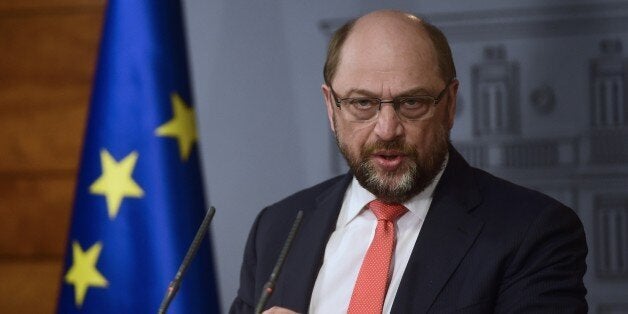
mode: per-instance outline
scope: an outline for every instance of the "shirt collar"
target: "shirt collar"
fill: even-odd
[[[344,227],[349,223],[363,211],[368,203],[376,199],[376,196],[361,186],[361,185],[354,176],[345,194],[344,208],[346,209],[339,219],[338,222],[337,227]],[[435,177],[433,181],[421,192],[402,204],[408,209],[408,210],[419,217],[420,219],[425,220],[433,195],[434,190],[440,179],[448,162],[448,153],[444,160],[440,171]]]

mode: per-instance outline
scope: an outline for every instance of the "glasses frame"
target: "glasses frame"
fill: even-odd
[[[342,98],[338,97],[331,85],[329,86],[331,93],[334,98],[334,102],[336,106],[339,110],[342,110],[341,106],[342,102],[356,99],[361,98],[366,98],[376,100],[378,100],[379,104],[377,112],[381,111],[381,107],[383,103],[388,103],[392,104],[393,108],[397,114],[400,106],[401,100],[418,96],[423,97],[427,97],[432,98],[432,105],[434,106],[438,104],[444,97],[449,87],[456,79],[455,77],[448,82],[440,93],[436,97],[429,95],[422,95],[403,97],[399,97],[388,100],[386,100],[376,97],[348,97]],[[363,121],[369,121],[368,119]],[[378,116],[376,114],[374,117]]]

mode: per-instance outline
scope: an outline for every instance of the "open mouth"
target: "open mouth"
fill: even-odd
[[[387,159],[392,159],[405,156],[406,155],[402,152],[394,150],[383,150],[385,151],[380,151],[373,153],[373,155],[379,157]]]
[[[406,155],[401,152],[395,151],[381,151],[375,153],[371,155],[377,165],[385,170],[389,171],[397,169],[402,162]]]
[[[378,157],[382,158],[386,160],[393,160],[401,156],[397,155],[379,155]]]

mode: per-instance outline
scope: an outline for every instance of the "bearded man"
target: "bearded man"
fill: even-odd
[[[253,225],[245,251],[239,291],[231,307],[230,313],[252,313],[274,266],[298,209],[304,212],[302,226],[293,243],[273,293],[264,309],[271,313],[587,313],[583,279],[587,247],[582,224],[572,210],[547,196],[507,182],[468,165],[450,143],[449,134],[454,122],[458,82],[449,46],[445,37],[436,27],[410,14],[394,11],[376,11],[346,24],[335,33],[329,44],[322,89],[330,125],[342,153],[350,166],[350,172],[299,192],[263,210]]]

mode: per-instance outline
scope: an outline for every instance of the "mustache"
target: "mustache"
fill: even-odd
[[[362,150],[362,155],[367,156],[381,150],[392,150],[401,152],[407,155],[414,155],[414,151],[411,147],[407,145],[400,139],[389,141],[384,141],[378,140],[370,144],[366,145]]]

